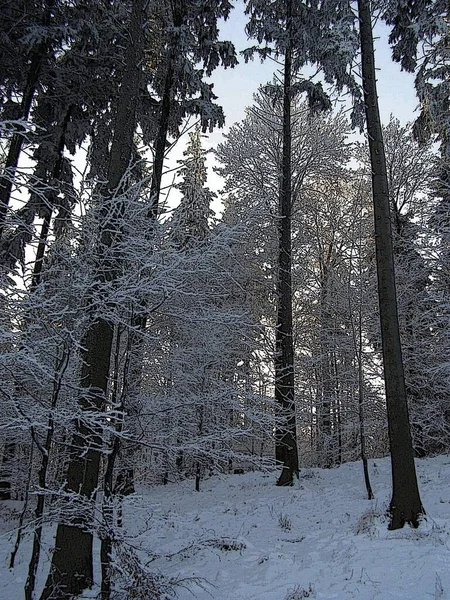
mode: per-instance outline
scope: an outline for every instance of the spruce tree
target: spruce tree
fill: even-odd
[[[275,358],[275,396],[286,419],[285,427],[277,432],[276,457],[284,466],[277,485],[292,485],[294,473],[298,473],[298,452],[297,448],[294,388],[294,362],[292,316],[292,261],[291,218],[292,204],[291,163],[291,103],[296,94],[306,91],[311,109],[317,111],[331,108],[330,102],[320,83],[300,79],[300,70],[307,63],[318,63],[323,70],[326,82],[335,84],[339,90],[346,86],[355,97],[359,96],[358,88],[349,72],[349,66],[353,59],[356,48],[356,40],[352,25],[353,19],[349,8],[335,2],[318,7],[291,0],[284,0],[267,3],[260,0],[247,0],[246,12],[249,16],[247,31],[250,37],[257,39],[259,45],[246,51],[245,55],[247,60],[257,53],[263,58],[271,55],[283,57],[283,72],[279,95],[283,100],[282,153],[281,180],[279,192],[279,246],[277,290],[278,301]],[[339,36],[345,33],[349,38],[345,50],[339,42]]]
[[[390,507],[391,519],[389,527],[393,529],[402,528],[406,522],[417,528],[419,518],[423,513],[416,475],[407,400],[398,316],[398,310],[394,267],[388,182],[386,168],[386,162],[378,103],[371,14],[371,5],[369,0],[358,0],[363,85],[372,173],[372,187],[374,211],[378,290],[387,410],[392,469],[392,481],[393,489]]]

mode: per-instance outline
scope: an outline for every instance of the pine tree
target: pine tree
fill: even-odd
[[[115,332],[114,321],[115,308],[114,301],[107,307],[104,303],[112,284],[117,279],[124,265],[119,247],[122,243],[128,191],[134,179],[130,171],[136,161],[134,138],[137,127],[141,123],[144,140],[151,134],[155,140],[155,158],[152,178],[149,232],[153,232],[158,210],[158,200],[154,184],[160,185],[161,159],[169,131],[175,131],[186,114],[200,114],[203,125],[212,126],[221,121],[222,110],[213,104],[212,88],[203,82],[204,71],[193,67],[194,62],[203,60],[206,72],[210,73],[221,61],[233,65],[234,55],[231,45],[204,39],[204,29],[195,29],[205,16],[212,36],[217,36],[217,12],[229,11],[229,5],[217,5],[217,11],[207,11],[208,6],[199,7],[197,3],[168,3],[161,7],[136,0],[132,3],[131,20],[128,30],[124,64],[119,91],[113,101],[114,110],[111,115],[113,133],[106,161],[102,155],[108,147],[107,138],[99,138],[95,156],[101,160],[94,167],[99,175],[105,175],[106,183],[97,187],[98,201],[99,229],[94,247],[95,266],[90,301],[86,309],[92,320],[83,339],[81,385],[85,391],[79,401],[81,413],[98,413],[93,423],[81,416],[76,424],[67,476],[67,490],[78,494],[86,501],[91,502],[98,482],[100,453],[103,442],[98,422],[105,408],[111,377],[111,359]],[[62,597],[78,593],[92,583],[92,532],[85,530],[91,514],[81,514],[73,522],[59,524],[51,569],[42,598],[54,597],[55,591]],[[145,9],[149,16],[161,17],[164,25],[163,35],[168,37],[168,54],[156,57],[156,68],[143,70],[152,64],[146,61],[146,37],[143,26]],[[149,82],[157,94],[162,82],[162,92],[157,128],[150,132],[142,108],[142,88],[147,89]],[[109,575],[105,568],[102,592],[106,599],[110,592]],[[107,310],[106,314],[98,314],[97,301]],[[106,561],[108,552],[103,546],[102,556]],[[149,49],[157,52],[161,47],[157,44]],[[141,300],[140,312],[149,300]],[[151,18],[147,22],[150,26],[156,26]],[[106,132],[102,124],[97,131]]]
[[[126,51],[126,66],[118,99],[114,135],[110,151],[107,186],[102,202],[103,221],[100,225],[100,244],[98,248],[96,286],[107,285],[113,279],[118,267],[114,258],[114,246],[120,233],[120,216],[123,212],[122,186],[130,165],[136,121],[136,110],[139,94],[145,39],[143,33],[145,3],[141,0],[134,0],[129,24],[129,42]],[[93,535],[87,527],[88,515],[81,515],[71,524],[60,523],[57,529],[54,552],[49,575],[41,599],[66,598],[81,593],[84,588],[92,586],[93,576],[92,553]],[[104,409],[108,386],[111,354],[114,330],[112,324],[102,316],[96,316],[95,311],[83,343],[84,348],[81,384],[86,391],[80,399],[81,410],[98,412]],[[67,490],[90,500],[97,489],[100,463],[100,453],[102,442],[98,428],[79,419],[72,443],[72,450],[67,473]],[[92,292],[102,293],[97,289]]]
[[[5,27],[5,35],[1,37],[3,44],[7,46],[2,54],[7,64],[3,64],[1,85],[4,91],[7,101],[3,106],[10,115],[13,110],[13,118],[24,121],[28,120],[42,71],[51,61],[55,47],[60,36],[54,34],[53,27],[60,24],[54,23],[54,16],[57,5],[56,0],[47,0],[42,8],[26,2],[14,7],[11,3],[5,3],[2,7],[2,23]],[[8,153],[0,180],[0,240],[2,235],[16,172],[24,139],[23,132],[19,130],[13,133],[9,141]],[[23,71],[17,71],[17,65],[22,67]],[[18,30],[13,26],[18,23]],[[21,51],[16,51],[18,45]],[[25,79],[22,73],[26,73]]]
[[[184,158],[181,162],[181,168],[179,174],[182,180],[177,186],[182,195],[180,202],[175,209],[171,220],[172,240],[176,246],[182,250],[187,250],[192,246],[197,247],[204,241],[208,239],[210,234],[210,221],[214,214],[211,208],[211,203],[215,195],[206,187],[207,175],[205,151],[202,149],[201,132],[198,125],[193,133],[189,133],[189,140],[184,154]]]
[[[432,273],[434,264],[429,258],[433,251],[433,234],[429,221],[437,203],[432,194],[432,181],[436,158],[429,144],[418,144],[414,139],[411,125],[402,128],[398,121],[391,118],[390,123],[382,129],[385,143],[392,224],[394,257],[399,297],[399,314],[402,337],[406,387],[411,415],[414,446],[417,454],[421,455],[438,450],[449,440],[444,417],[445,397],[445,379],[434,377],[446,353],[440,337],[435,333],[441,329],[441,308],[434,293]]]
[[[420,114],[414,124],[414,135],[419,142],[425,144],[434,141],[439,143],[440,160],[437,164],[433,186],[438,203],[430,222],[439,237],[438,260],[433,275],[435,293],[439,311],[442,316],[441,323],[435,326],[435,336],[441,346],[445,346],[447,337],[445,332],[448,328],[448,304],[447,300],[450,288],[449,266],[450,230],[450,124],[449,113],[450,109],[449,60],[448,51],[450,39],[449,19],[450,15],[448,3],[444,0],[436,0],[416,2],[409,1],[404,3],[392,1],[387,4],[383,17],[392,28],[390,38],[393,49],[393,59],[401,63],[402,69],[415,73],[415,86],[421,109]],[[438,367],[436,379],[442,382],[448,381],[448,371],[444,365]],[[450,412],[447,405],[444,421],[448,427]]]
[[[320,83],[314,84],[309,81],[296,81],[302,67],[308,63],[318,63],[323,70],[326,83],[335,83],[340,91],[345,85],[357,98],[358,90],[348,70],[356,49],[354,32],[352,28],[353,18],[349,10],[337,3],[319,7],[287,0],[267,3],[260,0],[248,0],[246,11],[250,16],[247,31],[250,36],[257,39],[259,46],[248,50],[245,55],[247,60],[257,52],[263,58],[269,55],[283,56],[282,90],[280,94],[283,99],[283,147],[279,205],[278,311],[277,336],[275,355],[275,395],[283,412],[287,414],[286,429],[278,432],[277,459],[285,465],[277,485],[292,485],[294,473],[298,472],[294,391],[294,359],[292,335],[291,229],[292,192],[291,179],[291,102],[296,93],[307,92],[310,106],[314,111],[330,108],[330,102]],[[349,42],[345,49],[337,40],[345,32]],[[358,119],[356,109],[353,118]]]

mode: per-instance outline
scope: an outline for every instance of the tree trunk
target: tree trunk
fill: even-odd
[[[15,172],[17,168],[24,138],[21,132],[13,134],[10,144],[7,157],[3,173],[0,177],[0,239],[2,238],[4,226],[11,195]],[[48,51],[48,42],[46,41],[40,43],[32,54],[27,78],[22,98],[20,109],[20,118],[26,121],[29,116],[33,99],[35,94],[42,68],[44,62]],[[43,28],[50,25],[55,0],[46,0],[42,24]]]
[[[84,499],[91,503],[91,508],[75,518],[69,518],[66,522],[58,524],[53,557],[50,572],[40,600],[66,599],[79,594],[86,588],[91,586],[93,581],[93,557],[92,553],[93,535],[90,529],[92,518],[92,510],[98,483],[102,440],[98,427],[92,426],[79,420],[76,424],[76,432],[73,437],[67,474],[67,491],[77,493]],[[112,327],[107,321],[99,320],[91,326],[83,344],[86,349],[83,357],[82,384],[86,389],[87,393],[80,401],[81,410],[97,412],[103,408],[109,373],[110,352],[112,344]]]
[[[150,188],[150,207],[148,213],[148,232],[149,244],[153,243],[151,233],[159,214],[159,208],[161,185],[164,161],[169,128],[170,113],[172,106],[175,73],[174,65],[178,50],[178,39],[176,35],[172,41],[172,46],[169,56],[167,69],[165,77],[158,124],[158,128],[155,140],[154,155]],[[133,398],[139,395],[141,385],[144,350],[144,334],[147,324],[148,310],[147,301],[143,300],[138,307],[137,313],[132,319],[132,324],[136,331],[130,333],[133,339],[130,352],[130,382],[129,397]],[[172,20],[175,28],[180,28],[183,22],[183,0],[173,0],[172,5]],[[122,452],[132,455],[134,451],[133,444],[127,444],[122,447]],[[133,416],[132,411],[130,411],[131,419]],[[132,456],[128,458],[132,461]]]
[[[333,462],[332,449],[332,434],[333,430],[331,417],[332,401],[334,396],[333,389],[333,385],[330,360],[331,361],[332,346],[330,339],[332,332],[331,318],[329,305],[330,301],[329,285],[330,275],[329,270],[328,257],[324,256],[322,261],[321,272],[320,309],[320,366],[321,392],[320,403],[317,408],[318,414],[318,431],[317,446],[319,462],[319,466],[323,468],[330,468]]]
[[[294,389],[294,361],[292,316],[291,249],[291,223],[292,201],[291,178],[291,82],[292,60],[291,28],[292,14],[292,0],[286,0],[286,30],[288,41],[285,55],[283,91],[283,141],[282,172],[279,207],[279,246],[277,291],[278,295],[275,366],[275,397],[284,418],[284,426],[276,430],[276,459],[284,466],[276,485],[293,485],[294,474],[298,475],[298,453],[296,439],[296,423]]]
[[[40,557],[42,534],[42,521],[44,513],[45,503],[45,493],[41,490],[45,490],[47,486],[47,476],[55,426],[54,422],[53,413],[57,405],[61,388],[63,377],[69,362],[70,353],[67,349],[63,349],[61,358],[57,362],[51,402],[45,441],[43,447],[38,441],[33,428],[32,433],[33,440],[41,454],[41,462],[38,474],[38,481],[41,492],[38,495],[36,508],[34,513],[36,526],[33,536],[32,554],[30,559],[27,578],[24,590],[25,592],[25,600],[33,600],[34,596],[36,577]]]
[[[50,229],[51,219],[54,208],[51,198],[47,197],[46,202],[46,212],[43,221],[36,253],[30,289],[32,291],[39,285],[44,265],[45,252],[47,247],[49,233]],[[66,141],[67,128],[69,124],[72,112],[72,106],[69,106],[61,123],[61,130],[56,147],[56,160],[53,166],[51,176],[52,180],[58,180],[61,176],[63,164],[64,152]]]
[[[419,516],[424,513],[419,492],[415,468],[404,376],[397,308],[387,173],[377,93],[373,38],[371,19],[371,8],[369,0],[358,0],[363,84],[368,136],[372,170],[372,186],[374,211],[377,271],[386,400],[392,469],[393,493],[390,505],[391,519],[389,529],[402,528],[406,522],[417,528]]]
[[[16,452],[16,442],[6,442],[4,447],[0,472],[0,500],[11,500],[11,478],[13,471],[13,463]]]
[[[370,500],[374,498],[374,496],[371,485],[366,452],[365,416],[364,415],[364,388],[363,353],[362,317],[362,289],[360,289],[360,295],[358,333],[357,359],[358,367],[358,415],[360,439],[360,453],[363,466],[364,479],[368,498]],[[361,286],[362,284],[362,273],[360,268],[360,274]],[[356,348],[356,339],[354,337],[355,346]],[[353,331],[354,336],[355,336],[355,332]]]
[[[136,109],[139,96],[144,48],[144,20],[145,0],[133,0],[129,36],[122,82],[119,94],[116,113],[114,135],[111,147],[108,171],[108,187],[104,200],[105,220],[102,224],[97,279],[100,284],[114,279],[117,268],[113,258],[104,258],[121,233],[120,217],[123,213],[123,202],[119,202],[119,206],[111,206],[123,177],[130,165],[136,121]],[[93,583],[93,535],[90,531],[92,516],[89,511],[68,523],[60,523],[57,529],[55,547],[50,571],[41,600],[70,598],[79,594]],[[104,408],[109,379],[110,362],[114,333],[114,324],[99,317],[89,328],[83,341],[84,352],[81,385],[87,391],[80,400],[80,406],[83,411],[99,412]],[[73,439],[67,477],[67,490],[80,494],[82,498],[93,501],[98,484],[102,439],[97,427],[78,421]]]

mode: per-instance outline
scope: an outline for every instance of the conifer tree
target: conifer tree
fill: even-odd
[[[424,512],[420,498],[415,467],[407,400],[398,317],[398,311],[394,267],[388,182],[386,168],[386,161],[378,103],[371,14],[371,5],[369,0],[358,0],[363,85],[372,173],[372,187],[374,210],[378,290],[386,397],[391,458],[393,491],[390,506],[391,519],[389,527],[393,529],[401,528],[407,523],[417,527],[420,515]]]
[[[2,39],[2,45],[6,46],[1,54],[3,61],[0,85],[4,93],[3,112],[15,119],[24,121],[28,120],[43,68],[52,63],[53,53],[61,37],[56,32],[61,24],[55,22],[54,18],[58,8],[58,0],[46,0],[43,6],[33,6],[34,3],[4,3],[0,12],[2,24],[5,30]],[[7,157],[0,178],[0,240],[2,237],[16,171],[24,139],[23,132],[19,130],[10,137]]]
[[[249,16],[247,31],[250,36],[257,39],[260,46],[248,49],[245,55],[247,60],[256,53],[263,58],[270,55],[283,56],[283,71],[280,96],[283,104],[283,146],[281,164],[281,180],[279,192],[279,246],[277,290],[278,301],[275,358],[275,396],[286,417],[286,427],[277,433],[276,457],[284,466],[277,485],[292,485],[294,473],[298,473],[298,452],[297,447],[294,390],[294,354],[293,349],[291,256],[292,252],[291,229],[292,196],[291,173],[291,103],[296,94],[306,91],[311,109],[316,111],[330,108],[330,102],[320,83],[315,84],[310,81],[298,80],[301,68],[308,63],[318,63],[324,72],[325,81],[336,84],[340,91],[345,86],[357,97],[359,92],[349,72],[349,65],[353,59],[356,48],[354,32],[352,26],[353,18],[349,9],[337,2],[321,6],[312,6],[291,0],[282,0],[268,3],[261,0],[248,0],[246,11]],[[349,37],[345,50],[338,41],[343,33]],[[330,52],[332,48],[337,52]]]
[[[93,292],[94,298],[114,277],[118,267],[114,257],[114,248],[121,230],[120,217],[123,212],[123,186],[132,156],[133,140],[136,124],[136,111],[140,87],[145,38],[143,34],[145,17],[143,0],[134,0],[130,19],[128,44],[125,57],[126,65],[118,98],[114,134],[109,157],[107,188],[103,194],[101,212],[104,218],[100,226],[99,245],[97,249],[97,272]],[[58,524],[50,572],[41,599],[66,598],[79,594],[93,583],[93,535],[89,528],[89,515],[82,514],[73,522]],[[112,324],[102,316],[96,315],[95,305],[89,309],[94,312],[84,340],[83,364],[81,376],[81,385],[85,390],[85,395],[80,398],[80,410],[99,412],[104,410],[108,386],[111,354],[114,330]],[[97,427],[79,419],[73,439],[67,474],[67,490],[91,501],[97,489],[102,441]]]
[[[234,64],[234,52],[230,44],[215,41],[218,34],[216,22],[222,11],[227,14],[230,7],[227,3],[217,3],[216,11],[210,11],[207,5],[198,7],[198,3],[164,3],[162,7],[142,0],[133,0],[120,86],[113,102],[114,110],[111,115],[113,126],[110,144],[103,139],[99,145],[108,153],[108,160],[102,159],[102,151],[96,153],[107,172],[98,171],[107,180],[97,188],[99,217],[97,242],[94,248],[95,267],[91,298],[86,310],[92,319],[83,340],[81,386],[84,390],[79,401],[81,414],[76,424],[67,476],[67,491],[78,494],[85,501],[92,503],[98,481],[102,436],[98,424],[106,405],[111,374],[111,358],[114,336],[114,302],[105,305],[105,299],[124,264],[118,249],[122,240],[128,193],[132,180],[131,172],[136,160],[134,137],[139,122],[145,142],[155,140],[155,157],[152,181],[159,185],[162,165],[160,151],[164,149],[169,131],[174,132],[187,114],[199,114],[203,125],[211,127],[223,121],[222,110],[213,103],[211,87],[203,82],[203,73],[210,73],[221,61],[228,66]],[[73,521],[59,523],[51,569],[42,598],[64,597],[79,593],[92,583],[92,532],[87,529],[92,515],[83,513]],[[164,36],[168,38],[167,53],[156,57],[153,69],[147,55],[145,21],[151,29],[159,19],[146,21],[146,16],[161,18]],[[146,90],[149,82],[157,95],[162,86],[156,130],[151,131],[142,109],[142,88]],[[158,213],[157,191],[151,186],[151,196],[149,229],[151,233]],[[205,28],[199,25],[205,21],[213,39],[204,38]],[[98,413],[93,423],[82,414]],[[105,307],[106,314],[98,314],[97,302]],[[193,68],[198,61],[203,61],[205,70]],[[102,590],[106,598],[111,591],[108,584]]]
[[[180,176],[182,180],[177,186],[182,195],[180,202],[174,210],[171,222],[171,239],[180,250],[185,250],[193,246],[198,247],[202,241],[207,240],[210,234],[210,221],[214,214],[210,206],[215,195],[206,187],[207,175],[205,152],[202,147],[200,126],[197,126],[195,130],[189,134],[189,140],[184,154],[184,158],[181,162]]]

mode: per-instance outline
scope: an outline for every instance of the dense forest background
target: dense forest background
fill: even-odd
[[[220,40],[218,23],[234,8],[228,0],[6,0],[0,7],[0,346],[2,414],[0,432],[0,500],[23,502],[11,566],[23,537],[33,540],[24,597],[34,599],[44,528],[57,523],[52,564],[41,600],[74,597],[93,583],[93,539],[101,539],[102,599],[110,599],[120,569],[145,580],[146,567],[121,549],[121,500],[141,484],[166,484],[188,478],[197,491],[210,475],[282,466],[277,484],[289,486],[302,467],[330,468],[349,461],[392,454],[393,482],[390,528],[417,523],[422,510],[412,458],[447,453],[450,446],[449,309],[450,161],[449,8],[443,0],[314,3],[291,0],[246,0],[248,51],[238,57],[231,42]],[[209,189],[204,134],[224,125],[225,116],[209,80],[213,71],[253,59],[275,59],[273,79],[255,91],[254,102],[214,150],[215,173],[224,180],[219,196]],[[420,112],[416,122],[403,126],[394,115],[384,124],[379,123],[371,21],[380,17],[388,23],[394,59],[414,75]],[[185,144],[182,160],[171,160],[174,144]],[[333,99],[346,97],[346,110],[335,111]],[[301,75],[307,65],[317,68],[313,77]],[[219,218],[210,207],[219,200],[223,209]],[[354,130],[370,132],[356,143]],[[367,495],[372,493],[366,468]]]

